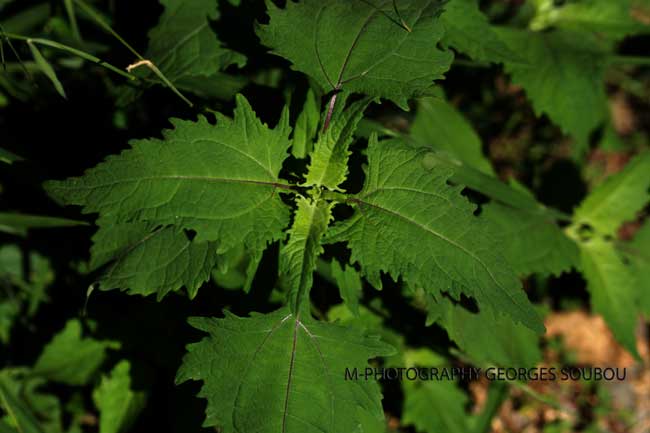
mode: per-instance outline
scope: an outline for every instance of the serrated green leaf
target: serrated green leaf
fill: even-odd
[[[99,433],[116,433],[128,431],[131,426],[144,406],[146,397],[144,393],[140,392],[136,392],[131,389],[130,367],[130,363],[124,360],[120,362],[114,367],[109,376],[103,377],[100,384],[93,392],[93,399],[99,411],[100,418],[99,423]]]
[[[296,211],[293,224],[288,232],[289,238],[287,244],[282,247],[280,253],[280,274],[285,280],[289,290],[289,302],[292,312],[297,314],[299,310],[309,305],[309,293],[312,287],[313,279],[313,273],[316,267],[316,260],[323,250],[321,240],[332,217],[331,212],[333,204],[320,200],[312,200],[298,196]]]
[[[190,299],[194,297],[202,284],[208,280],[217,260],[217,242],[197,242],[190,240],[184,231],[176,226],[158,227],[155,223],[143,222],[103,225],[93,237],[90,267],[93,271],[108,263],[111,263],[98,280],[101,290],[118,289],[127,290],[131,294],[149,295],[154,294],[160,299],[170,292],[186,286]]]
[[[313,149],[313,141],[317,135],[320,118],[320,109],[315,96],[314,91],[310,88],[307,92],[303,108],[296,121],[293,133],[291,150],[293,155],[297,158],[305,158]]]
[[[441,2],[429,0],[401,0],[398,5],[400,16],[396,14],[392,1],[363,1],[333,0],[325,2],[318,0],[304,0],[299,3],[287,2],[285,9],[278,8],[270,1],[266,1],[271,24],[258,27],[258,32],[263,44],[271,48],[273,53],[291,60],[294,68],[309,75],[326,90],[340,89],[392,100],[402,108],[408,109],[407,100],[428,88],[448,70],[453,57],[452,53],[440,50],[436,45],[444,33],[438,17],[441,10]]]
[[[592,309],[597,313],[602,315],[616,338],[630,353],[637,356],[635,332],[638,321],[638,290],[632,270],[625,264],[621,255],[614,247],[612,243],[599,237],[595,237],[580,244],[582,265],[582,271],[587,281],[587,288],[590,294]]]
[[[440,18],[445,27],[445,32],[442,43],[451,47],[477,61],[500,63],[506,61],[521,62],[522,58],[511,50],[500,38],[489,23],[487,18],[479,9],[477,0],[451,0],[445,4],[443,13]]]
[[[518,209],[503,205],[496,202],[492,202],[483,206],[481,217],[486,219],[495,224],[494,232],[504,256],[520,276],[525,276],[535,273],[543,275],[558,275],[578,266],[579,262],[579,251],[577,245],[570,239],[550,216]]]
[[[320,134],[316,143],[314,150],[310,155],[310,162],[304,186],[321,186],[333,190],[343,191],[338,186],[345,181],[348,173],[349,146],[353,139],[354,132],[366,109],[371,102],[371,98],[365,98],[351,104],[349,108],[343,109],[347,96],[340,95],[339,100],[328,129]]]
[[[517,368],[522,367],[528,368],[536,366],[542,357],[538,344],[539,336],[529,329],[519,324],[515,323],[507,317],[490,317],[481,311],[474,313],[452,302],[444,296],[428,297],[427,304],[429,311],[428,322],[437,321],[447,331],[449,336],[468,357],[473,362],[481,367],[492,366]]]
[[[233,64],[242,67],[246,62],[246,58],[241,54],[224,47],[211,28],[211,20],[215,20],[219,17],[218,2],[210,0],[195,0],[190,2],[185,0],[159,0],[165,9],[158,24],[149,31],[149,45],[145,57],[156,65],[172,83],[181,87],[197,78],[210,79],[219,79],[218,72]]]
[[[450,104],[442,97],[419,98],[416,116],[411,125],[410,135],[417,141],[423,145],[427,145],[448,152],[459,159],[465,164],[492,176],[494,172],[488,159],[483,155],[481,139],[476,133],[471,125],[456,108]]]
[[[368,166],[365,185],[360,193],[347,201],[358,209],[353,217],[333,227],[327,237],[327,242],[347,241],[352,252],[351,261],[360,263],[363,273],[375,287],[381,287],[380,274],[387,271],[394,279],[400,277],[412,287],[421,287],[430,293],[449,292],[457,300],[462,293],[475,298],[481,308],[486,307],[494,313],[505,314],[536,331],[544,330],[540,319],[521,288],[521,283],[499,251],[499,245],[486,233],[490,227],[474,216],[475,206],[460,194],[463,187],[447,184],[454,171],[432,158],[430,149],[414,147],[403,141],[389,140],[379,142],[371,140],[368,149]]]
[[[221,254],[242,244],[253,255],[261,254],[268,242],[279,239],[289,222],[289,209],[282,201],[278,192],[290,186],[279,179],[279,173],[289,145],[288,113],[286,109],[276,129],[270,129],[258,120],[247,101],[240,95],[233,121],[218,113],[216,126],[201,117],[198,122],[174,120],[175,129],[163,132],[164,139],[139,140],[132,142],[132,148],[108,159],[81,177],[46,183],[46,188],[51,195],[63,203],[82,205],[84,213],[99,212],[101,225],[146,222],[151,229],[156,226],[172,226],[197,232],[193,242],[217,241],[217,253]],[[207,265],[192,264],[192,269],[201,271],[201,275],[183,275],[183,284],[196,285]],[[113,245],[125,245],[119,232],[114,235]],[[96,247],[111,252],[115,247]],[[178,245],[179,239],[175,238],[174,245]],[[112,235],[105,233],[104,239]]]
[[[607,115],[607,102],[604,86],[604,74],[607,56],[591,38],[582,34],[563,30],[538,33],[510,28],[497,28],[498,35],[511,50],[521,55],[527,63],[505,62],[505,70],[511,74],[513,82],[523,87],[538,116],[545,114],[567,134],[571,135],[576,139],[579,150],[584,150],[591,132],[604,121]]]
[[[81,323],[76,318],[67,322],[63,330],[56,334],[53,338],[44,348],[37,360],[32,370],[32,374],[39,377],[44,377],[50,380],[70,385],[86,385],[105,360],[107,350],[119,348],[119,342],[103,341],[82,337]]]
[[[469,400],[466,394],[460,390],[454,382],[448,381],[405,381],[402,387],[404,391],[404,404],[401,424],[408,426],[414,426],[419,433],[437,433],[441,432],[456,433],[466,433],[471,431],[468,421],[469,417],[464,408]]]
[[[579,224],[588,224],[602,234],[614,235],[623,222],[633,220],[638,212],[650,201],[650,152],[646,152],[639,155],[627,164],[623,171],[611,176],[589,194],[574,212],[574,223]]]
[[[360,432],[360,412],[377,420],[383,419],[379,388],[374,381],[344,379],[345,368],[365,369],[369,358],[390,353],[391,348],[375,338],[367,337],[357,328],[315,321],[309,317],[292,315],[287,307],[268,314],[255,314],[248,318],[241,318],[228,313],[224,319],[208,318],[192,318],[190,322],[194,327],[211,334],[201,341],[190,345],[177,376],[177,384],[189,380],[201,380],[204,384],[198,396],[208,399],[204,426],[218,426],[223,433],[232,433],[238,431],[268,433],[282,431],[286,433]]]
[[[15,426],[17,433],[44,433],[45,431],[32,411],[25,403],[21,401],[14,391],[6,372],[0,370],[0,407],[7,412],[11,426]],[[0,424],[5,422],[0,418]]]
[[[55,89],[64,99],[67,98],[62,84],[58,78],[55,71],[49,63],[38,49],[34,43],[28,40],[27,43],[29,47],[33,57],[36,64],[44,75],[51,81]]]

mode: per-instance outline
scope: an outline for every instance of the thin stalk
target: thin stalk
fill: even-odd
[[[186,103],[191,107],[193,107],[193,103],[186,97],[182,93],[164,74],[151,60],[148,60],[136,50],[107,23],[104,20],[101,15],[83,0],[71,0],[80,7],[82,11],[88,15],[92,19],[103,29],[114,37],[136,57],[139,60],[126,68],[129,73],[134,69],[141,66],[145,66],[153,72],[160,80],[164,84]]]
[[[178,96],[191,107],[193,107],[193,103],[181,93],[167,77],[157,68],[155,64],[148,60],[143,59],[127,67],[127,71],[130,72],[135,69],[141,66],[144,66],[151,70],[158,78]]]
[[[144,57],[127,42],[114,30],[104,20],[95,10],[82,0],[73,0],[81,9],[85,13],[107,32],[114,37],[132,53],[140,60],[144,60]]]
[[[4,37],[9,40],[11,39],[25,41],[25,42],[30,41],[33,43],[61,50],[62,51],[68,52],[84,59],[99,65],[116,73],[132,81],[139,79],[137,77],[114,66],[90,54],[77,49],[51,40],[39,38],[32,38],[20,35],[9,33],[3,33]]]
[[[82,38],[79,29],[76,17],[75,8],[74,10],[73,0],[64,0],[64,5],[73,34],[77,41],[82,42]]]

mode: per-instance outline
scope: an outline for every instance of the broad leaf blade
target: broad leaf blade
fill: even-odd
[[[607,179],[593,191],[588,196],[575,211],[574,220],[577,224],[588,224],[601,233],[610,235],[614,235],[623,222],[633,220],[638,212],[650,201],[650,152],[645,152],[628,163],[622,172],[616,174]]]
[[[419,98],[417,113],[411,125],[410,136],[423,145],[428,145],[448,152],[459,159],[464,163],[482,172],[490,175],[495,174],[489,161],[482,153],[482,141],[471,125],[456,108],[441,97]]]
[[[272,52],[290,60],[294,68],[311,76],[326,90],[341,89],[389,99],[408,110],[407,100],[428,88],[448,70],[453,57],[452,53],[440,50],[436,45],[444,33],[437,17],[441,11],[441,2],[429,0],[411,0],[399,2],[400,19],[395,12],[392,2],[375,0],[365,1],[334,0],[325,2],[318,0],[305,0],[298,3],[288,2],[284,10],[267,1],[268,13],[271,18],[270,25],[260,26],[258,32],[263,44],[272,48]],[[401,19],[408,25],[408,29],[403,26]]]
[[[522,58],[510,49],[500,38],[489,23],[487,18],[479,9],[477,0],[452,0],[445,4],[444,11],[440,19],[446,28],[442,43],[451,47],[477,61],[500,63],[506,61],[521,62]]]
[[[380,286],[380,272],[388,272],[395,279],[401,277],[412,287],[421,287],[431,294],[447,291],[457,300],[462,293],[475,298],[481,308],[486,307],[495,312],[508,315],[536,331],[542,331],[544,326],[521,288],[521,283],[499,251],[499,247],[487,233],[490,227],[473,215],[475,208],[460,193],[463,186],[451,186],[447,183],[454,172],[430,156],[430,149],[417,148],[399,140],[371,141],[368,150],[369,164],[364,187],[361,193],[347,201],[358,209],[353,217],[334,227],[332,235],[328,237],[327,242],[347,241],[352,251],[352,260],[360,263],[363,271],[373,285]]]
[[[513,82],[522,86],[531,102],[538,116],[545,114],[567,134],[571,135],[576,139],[579,150],[583,150],[587,144],[590,133],[605,120],[607,113],[607,102],[604,86],[604,78],[607,56],[592,39],[581,34],[565,31],[556,31],[537,33],[509,28],[498,28],[498,34],[511,50],[523,56],[526,63],[506,61],[505,66],[506,71],[511,74]]]
[[[204,382],[199,396],[209,399],[204,426],[217,426],[225,433],[241,431],[264,433],[295,433],[350,432],[359,431],[361,413],[381,421],[383,417],[379,388],[374,381],[344,380],[345,368],[365,368],[369,358],[390,353],[390,347],[374,338],[366,337],[356,328],[320,322],[292,315],[286,307],[273,313],[242,318],[229,314],[224,319],[206,318],[192,318],[190,324],[210,334],[200,342],[190,345],[177,376],[177,384],[189,380],[200,380]]]
[[[155,223],[141,222],[103,225],[93,237],[93,246],[91,250],[91,269],[97,269],[106,264],[111,263],[100,277],[99,281],[101,290],[116,289],[128,290],[130,294],[150,295],[155,293],[159,300],[171,291],[186,287],[191,299],[195,296],[200,286],[208,280],[217,260],[217,242],[201,241],[191,241],[183,230],[173,226],[157,227]]]
[[[249,251],[257,254],[264,250],[267,243],[280,238],[289,221],[289,210],[283,203],[278,192],[290,187],[278,177],[289,143],[288,113],[286,109],[276,129],[270,129],[258,120],[247,101],[239,96],[233,120],[217,114],[217,125],[212,125],[203,118],[196,122],[174,120],[175,129],[163,132],[164,140],[149,139],[132,142],[132,148],[108,159],[79,178],[48,182],[45,187],[53,197],[66,204],[82,205],[85,213],[98,212],[103,220],[116,224],[140,221],[162,226],[172,225],[197,232],[193,242],[218,241],[218,254],[243,243]]]
[[[159,0],[165,9],[158,24],[149,33],[149,46],[145,56],[155,64],[165,75],[172,82],[180,87],[190,83],[197,78],[208,78],[219,79],[218,72],[233,64],[243,67],[247,59],[240,54],[224,47],[210,26],[210,21],[217,19],[219,15],[216,1],[208,0],[194,0],[190,2],[185,0]]]
[[[632,270],[625,264],[622,257],[611,243],[598,237],[594,237],[588,241],[581,243],[582,270],[587,280],[587,287],[590,293],[592,309],[602,315],[618,341],[631,353],[637,356],[635,332],[638,321],[638,290]]]
[[[578,266],[579,260],[579,251],[575,242],[565,235],[551,216],[505,206],[496,202],[492,202],[483,206],[481,217],[491,221],[495,226],[494,232],[502,247],[502,253],[520,276],[525,276],[535,273],[546,275],[558,275]]]
[[[68,322],[63,330],[58,333],[44,348],[32,369],[32,373],[37,376],[44,376],[50,380],[71,385],[82,385],[87,384],[106,358],[106,353],[109,348],[119,348],[119,343],[108,341],[100,341],[90,338],[82,337],[81,322],[73,319]]]
[[[447,432],[452,433],[466,433],[471,431],[468,421],[468,415],[464,409],[468,402],[468,396],[459,389],[453,381],[419,381],[415,382],[407,381],[403,382],[404,398],[404,403],[402,419],[402,424],[415,426],[418,432],[427,433]]]
[[[438,296],[427,298],[428,315],[427,319],[429,323],[436,321],[446,330],[449,336],[468,357],[473,363],[482,368],[493,366],[508,368],[515,367],[521,367],[530,368],[535,366],[542,360],[542,355],[538,345],[540,336],[520,324],[514,323],[507,317],[491,318],[484,312],[473,313],[460,305],[452,303],[447,297]]]

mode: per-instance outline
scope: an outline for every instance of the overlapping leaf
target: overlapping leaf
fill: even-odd
[[[452,0],[445,4],[441,20],[445,27],[445,34],[442,40],[443,44],[448,45],[477,61],[492,62],[498,63],[508,61],[521,62],[523,58],[510,49],[500,38],[489,23],[486,16],[479,10],[477,0]]]
[[[72,385],[82,385],[87,383],[105,360],[109,348],[119,348],[119,343],[111,341],[102,341],[82,337],[81,323],[77,320],[70,320],[63,329],[43,349],[32,370],[33,374],[37,376],[42,376],[54,381]]]
[[[634,220],[637,212],[643,208],[650,200],[650,151],[639,155],[625,166],[624,171],[611,176],[595,189],[588,196],[574,212],[574,221],[578,224],[588,224],[602,234],[614,235],[623,222]]]
[[[191,299],[195,296],[199,287],[208,279],[217,260],[217,243],[208,241],[200,242],[192,241],[182,229],[174,226],[156,227],[156,223],[138,221],[131,223],[119,223],[100,228],[93,238],[94,245],[91,249],[91,270],[111,263],[99,279],[101,289],[121,289],[133,294],[149,295],[154,293],[160,299],[168,293],[186,286]]]
[[[222,432],[297,433],[345,432],[364,431],[360,429],[361,418],[370,417],[380,421],[383,417],[379,389],[374,381],[344,379],[345,368],[365,369],[369,358],[390,353],[391,348],[374,338],[367,337],[358,329],[315,321],[309,318],[293,315],[287,307],[272,313],[241,318],[228,313],[225,319],[207,318],[192,318],[190,324],[210,334],[200,342],[190,345],[177,376],[177,383],[192,379],[204,381],[199,395],[208,399],[205,426],[218,426]]]
[[[353,139],[353,134],[371,100],[370,98],[365,98],[350,105],[347,109],[343,109],[346,100],[345,96],[339,98],[337,108],[334,112],[328,129],[320,134],[313,150],[310,155],[310,163],[304,186],[321,186],[333,190],[340,190],[339,185],[346,179],[348,171],[348,162],[350,154],[349,146]]]
[[[512,76],[513,82],[522,86],[538,115],[545,114],[566,133],[572,135],[577,141],[580,148],[584,148],[591,132],[606,118],[607,107],[603,81],[607,56],[589,35],[562,30],[541,33],[537,33],[510,28],[498,28],[498,34],[511,50],[524,57],[525,63],[505,61],[505,68]]]
[[[347,242],[352,252],[352,260],[359,262],[365,275],[374,286],[381,287],[380,272],[388,272],[395,279],[402,277],[411,287],[421,287],[433,295],[446,290],[456,299],[463,293],[476,299],[480,307],[505,314],[537,331],[544,330],[540,320],[521,288],[521,283],[499,251],[499,247],[485,230],[489,227],[473,215],[475,207],[460,194],[462,186],[450,186],[447,182],[454,172],[430,156],[428,148],[417,148],[399,140],[387,140],[380,142],[371,140],[368,150],[369,163],[363,191],[347,201],[358,209],[353,217],[333,227],[332,234],[327,237],[328,242]]]
[[[579,260],[579,251],[575,242],[566,236],[551,216],[505,206],[495,202],[483,206],[481,217],[485,218],[495,225],[494,232],[500,243],[503,254],[519,275],[524,276],[534,273],[558,275],[578,266]]]
[[[398,2],[399,16],[395,11],[393,2],[389,0],[350,1],[344,0],[321,1],[317,0],[305,0],[298,3],[287,2],[285,9],[278,8],[271,1],[267,2],[270,24],[262,26],[257,30],[263,44],[272,48],[272,52],[290,60],[294,68],[311,76],[326,90],[341,89],[389,99],[407,110],[407,99],[424,91],[449,68],[453,54],[438,49],[437,44],[443,34],[443,28],[438,19],[442,3],[434,0],[406,0]]]
[[[611,243],[599,237],[595,237],[581,244],[582,271],[587,279],[587,287],[590,293],[592,309],[602,315],[618,341],[632,354],[637,354],[635,333],[638,316],[638,288],[632,271],[624,261],[622,256]]]
[[[212,125],[203,117],[197,122],[174,120],[175,129],[163,132],[164,140],[155,139],[134,141],[131,148],[90,170],[82,177],[46,183],[46,187],[51,195],[63,203],[81,205],[86,213],[99,212],[104,232],[97,236],[104,246],[94,246],[95,264],[105,263],[111,255],[117,260],[110,283],[139,291],[155,289],[161,293],[185,284],[193,294],[196,287],[208,276],[204,273],[214,259],[213,252],[222,253],[241,244],[254,254],[261,254],[267,243],[280,238],[289,221],[289,209],[283,203],[278,192],[289,186],[278,177],[289,143],[288,115],[286,109],[276,129],[270,129],[258,120],[247,101],[239,96],[233,121],[218,114],[217,125]],[[156,269],[140,269],[140,260],[146,260],[150,266],[155,259],[151,254],[165,260],[158,263]],[[191,243],[180,229],[193,230],[196,234]],[[216,241],[216,248],[206,241]],[[176,250],[165,250],[173,245]]]
[[[489,319],[485,312],[474,313],[459,305],[452,303],[446,296],[428,297],[427,302],[428,313],[427,322],[431,323],[435,321],[445,328],[449,336],[469,358],[473,362],[483,369],[487,366],[512,367],[534,367],[542,358],[541,352],[538,346],[538,335],[520,324],[514,323],[507,317],[500,317],[495,320]],[[490,326],[485,325],[490,320]]]
[[[334,204],[319,200],[312,200],[300,197],[297,200],[297,207],[294,219],[293,225],[289,231],[289,241],[281,248],[280,257],[280,273],[286,280],[289,291],[289,302],[292,310],[295,314],[302,308],[309,305],[309,294],[313,281],[313,273],[316,267],[316,260],[322,252],[321,240],[332,217],[330,212]]]
[[[149,45],[145,57],[156,65],[170,81],[180,88],[186,88],[192,91],[198,89],[199,93],[207,91],[211,87],[235,84],[227,75],[218,73],[233,64],[242,67],[247,60],[243,55],[224,47],[211,28],[211,22],[219,17],[218,2],[210,0],[159,0],[165,9],[158,24],[149,33]],[[238,79],[233,89],[239,89],[243,83]]]
[[[411,125],[411,136],[423,145],[427,145],[448,152],[459,159],[464,163],[486,174],[493,174],[493,170],[488,159],[482,154],[482,143],[480,138],[469,123],[457,109],[440,97],[428,97],[419,99],[417,113]]]

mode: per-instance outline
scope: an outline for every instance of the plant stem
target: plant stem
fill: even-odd
[[[115,38],[140,60],[144,60],[144,57],[121,37],[117,32],[110,27],[96,11],[82,0],[74,0],[75,3],[92,19],[101,27]]]
[[[32,38],[20,35],[9,33],[3,33],[3,36],[8,39],[19,40],[27,42],[30,41],[33,43],[42,45],[68,52],[89,61],[104,67],[132,81],[139,79],[137,77],[122,70],[90,54],[77,49],[51,40],[39,38]]]

